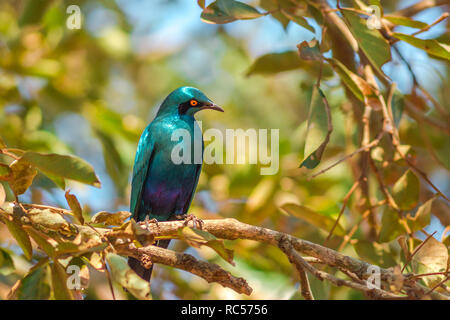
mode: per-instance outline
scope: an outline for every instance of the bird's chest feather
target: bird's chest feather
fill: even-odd
[[[203,141],[201,133],[197,123],[190,119],[185,120],[178,117],[165,119],[160,123],[156,123],[152,132],[152,138],[155,139],[155,150],[150,160],[148,172],[144,185],[143,201],[148,203],[151,202],[161,204],[164,202],[171,203],[175,203],[180,200],[191,196],[193,188],[195,189],[202,162],[203,146]],[[180,163],[180,156],[191,161],[185,161]],[[190,156],[187,158],[183,152],[189,152]]]

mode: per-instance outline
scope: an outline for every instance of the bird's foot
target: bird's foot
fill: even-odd
[[[200,219],[195,216],[196,215],[190,214],[184,214],[182,215],[178,215],[174,217],[179,220],[184,220],[183,225],[186,226],[187,226],[190,221],[192,221],[194,228],[197,228],[201,230],[203,227],[204,222]]]
[[[156,218],[149,219],[149,216],[147,215],[144,220],[144,221],[139,222],[140,225],[145,225],[146,229],[149,230],[150,228],[150,223],[154,223],[156,226],[159,232],[161,231],[160,228],[158,221]]]

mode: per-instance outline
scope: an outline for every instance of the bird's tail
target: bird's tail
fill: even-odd
[[[153,265],[148,269],[143,266],[138,259],[137,259],[130,257],[128,259],[128,264],[130,268],[136,272],[136,274],[146,281],[150,282],[150,280],[152,273]],[[170,239],[166,240],[161,240],[157,241],[156,246],[163,248],[167,248],[169,246],[170,240]]]

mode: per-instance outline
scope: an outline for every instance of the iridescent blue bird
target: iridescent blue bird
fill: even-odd
[[[155,118],[145,129],[139,141],[134,163],[130,207],[130,211],[135,221],[143,221],[153,219],[160,221],[174,220],[181,216],[186,214],[193,198],[201,170],[203,154],[203,140],[199,126],[194,117],[195,113],[201,110],[210,109],[224,112],[221,108],[216,105],[198,89],[191,87],[180,87],[169,94],[161,105]],[[137,259],[129,258],[128,265],[142,278],[149,281],[153,270],[144,268]],[[180,143],[184,143],[186,148],[182,148],[183,152],[191,152],[189,161],[180,162],[178,159],[174,159],[177,155],[173,148],[180,148]],[[174,139],[173,135],[176,130],[180,133],[189,133],[189,139]],[[157,246],[167,248],[170,240],[159,240]],[[199,156],[194,154],[198,149],[199,142],[201,147],[200,161],[195,161]],[[202,140],[196,142],[196,138]]]

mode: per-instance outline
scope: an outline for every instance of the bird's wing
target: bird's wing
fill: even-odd
[[[187,213],[188,210],[193,199],[197,186],[199,178],[201,172],[202,164],[198,164],[196,170],[196,180],[194,184],[190,195],[185,204],[183,209],[183,213]]]
[[[193,199],[197,186],[201,172],[202,167],[202,163],[200,164],[198,164],[196,170],[195,175],[196,175],[195,179],[196,179],[192,189],[191,193],[186,202],[183,208],[183,213],[187,213],[188,210]],[[202,160],[203,158],[204,142],[202,137]]]
[[[154,150],[154,140],[151,135],[151,126],[149,125],[144,131],[139,141],[137,149],[136,154],[133,170],[132,184],[130,206],[130,210],[132,214],[133,218],[137,219],[140,206],[143,187]]]

